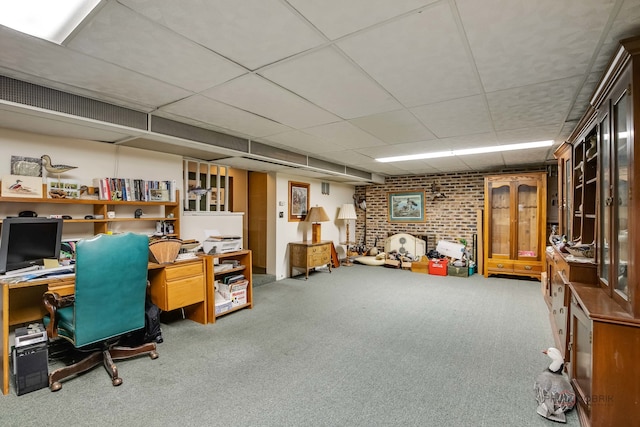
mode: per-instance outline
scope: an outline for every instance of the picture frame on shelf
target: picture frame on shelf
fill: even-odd
[[[425,222],[426,218],[425,211],[425,195],[424,191],[410,191],[406,192],[396,192],[388,194],[388,218],[389,222]]]
[[[52,177],[47,179],[47,198],[55,198],[78,199],[80,198],[80,190],[81,186],[77,180],[71,179],[62,179]]]
[[[2,178],[2,183],[1,196],[6,197],[33,198],[43,198],[43,191],[42,178],[37,176],[11,175],[4,175]]]
[[[309,192],[310,184],[308,183],[289,181],[289,210],[288,221],[290,222],[303,221],[305,218],[309,210]]]
[[[42,162],[40,158],[35,158],[31,157],[11,155],[11,175],[29,176],[38,177],[42,177]]]

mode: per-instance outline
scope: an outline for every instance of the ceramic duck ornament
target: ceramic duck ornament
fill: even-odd
[[[537,413],[546,418],[557,422],[566,423],[566,418],[565,413],[573,408],[576,402],[576,396],[570,383],[563,373],[564,361],[561,352],[555,348],[549,348],[543,351],[552,361],[547,370],[538,375],[534,384],[534,390],[536,394],[536,399],[538,404]]]

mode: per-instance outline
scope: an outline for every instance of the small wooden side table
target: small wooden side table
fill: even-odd
[[[289,276],[293,278],[293,268],[305,269],[306,280],[309,276],[309,270],[326,265],[331,273],[331,241],[321,241],[317,243],[307,242],[293,242],[289,243],[290,256],[289,259]]]

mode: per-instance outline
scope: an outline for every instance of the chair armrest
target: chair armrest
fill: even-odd
[[[52,291],[48,291],[44,293],[43,298],[44,305],[49,315],[50,319],[49,323],[47,326],[47,336],[50,338],[54,338],[58,336],[57,331],[57,327],[58,319],[56,313],[59,308],[67,307],[73,305],[75,299],[75,295],[71,295],[61,296],[57,293]]]

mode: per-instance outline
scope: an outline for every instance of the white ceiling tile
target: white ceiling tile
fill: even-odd
[[[457,0],[456,2],[484,87],[488,92],[584,74],[607,22],[616,0],[539,0],[535,1],[517,0]]]
[[[561,126],[554,124],[553,125],[543,126],[537,126],[530,128],[525,128],[501,131],[497,132],[498,141],[500,145],[528,142],[551,140],[557,140],[561,130]]]
[[[553,158],[550,148],[546,147],[544,148],[540,148],[524,150],[520,150],[506,151],[501,153],[506,163],[514,165],[543,163],[548,160]]]
[[[261,138],[260,141],[271,142],[276,144],[281,148],[303,152],[307,154],[313,154],[324,153],[341,149],[340,145],[331,142],[316,136],[300,131],[291,131],[269,136],[266,138]]]
[[[386,145],[371,147],[366,147],[366,149],[356,149],[357,152],[364,154],[373,158],[390,157],[417,154],[428,152],[442,151],[444,150],[440,145],[440,141],[436,140],[424,141],[407,143],[390,145]]]
[[[317,136],[339,146],[343,149],[350,149],[372,147],[383,145],[385,144],[378,139],[345,121],[305,129],[305,133]]]
[[[162,111],[212,124],[223,129],[229,129],[253,137],[261,137],[283,132],[289,130],[289,128],[280,124],[233,107],[223,104],[200,95],[196,95],[165,106],[160,109]]]
[[[324,0],[320,2],[312,0],[287,0],[293,6],[330,39],[334,40],[345,35],[389,19],[431,3],[438,0],[396,0],[392,1],[384,0]]]
[[[406,110],[400,110],[391,112],[377,114],[350,120],[350,123],[371,134],[383,141],[392,144],[419,141],[435,139],[435,137],[416,117]]]
[[[294,128],[304,128],[339,121],[340,118],[312,104],[308,101],[257,75],[249,74],[203,92],[202,95],[270,119]]]
[[[326,41],[320,34],[279,0],[211,0],[207,1],[195,0],[158,0],[154,1],[138,0],[119,0],[124,4],[144,15],[250,69],[254,70],[262,66],[322,44]]]
[[[92,93],[94,98],[112,101],[116,99],[118,103],[125,101],[133,104],[151,107],[168,103],[192,94],[185,90],[119,67],[43,40],[34,38],[0,25],[0,67],[18,71],[22,74],[34,76],[45,81],[57,82],[67,88],[82,88],[84,93]]]
[[[472,95],[480,93],[480,85],[471,65],[472,61],[460,35],[448,2],[440,2],[421,11],[359,33],[338,42],[337,45],[402,103],[409,107]]]
[[[471,96],[413,108],[411,110],[422,123],[439,138],[488,132],[492,131],[492,125],[484,96]]]
[[[575,97],[581,81],[580,77],[576,77],[547,82],[525,87],[510,89],[487,94],[491,115],[494,121],[494,126],[497,131],[546,125],[554,123],[562,123],[568,113],[572,102]]]
[[[197,92],[224,82],[234,77],[244,74],[246,70],[203,47],[135,13],[115,2],[109,2],[67,44],[70,48],[117,65],[183,88]]]
[[[462,171],[473,170],[463,159],[463,157],[444,157],[442,158],[430,159],[424,160],[425,164],[437,170],[442,172],[451,171]]]
[[[386,92],[333,48],[324,48],[306,55],[300,56],[265,69],[260,74],[325,109],[345,119],[354,118],[387,111],[397,110],[402,106]]]

